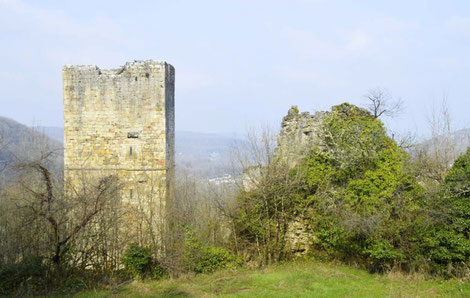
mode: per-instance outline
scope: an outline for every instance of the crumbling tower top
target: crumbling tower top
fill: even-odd
[[[91,173],[103,175],[112,173],[118,175],[125,183],[128,197],[132,199],[135,189],[143,185],[158,173],[159,177],[166,179],[173,172],[174,164],[174,94],[175,72],[173,66],[165,62],[147,60],[128,62],[121,68],[105,70],[93,65],[63,66],[65,150],[65,163],[66,179],[76,180],[78,173]]]

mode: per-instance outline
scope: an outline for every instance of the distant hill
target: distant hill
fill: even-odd
[[[40,159],[41,152],[53,152],[51,160],[51,165],[54,172],[61,175],[63,164],[63,147],[62,142],[56,140],[34,129],[8,118],[0,117],[0,170],[4,170],[0,172],[0,183],[5,182],[7,178],[11,178],[14,176],[8,168],[4,169],[6,165],[11,165],[20,162],[26,162]]]
[[[219,177],[229,174],[233,174],[232,157],[232,149],[244,142],[242,139],[214,134],[210,134],[181,131],[175,132],[175,142],[176,150],[175,154],[177,170],[179,172],[186,172],[208,178]]]
[[[418,144],[415,149],[418,151],[421,149],[425,149],[432,152],[438,147],[442,149],[448,144],[452,144],[452,154],[451,159],[456,159],[460,155],[465,152],[470,145],[470,129],[468,128],[466,129],[462,129],[454,132],[450,135],[450,139],[445,136],[438,136],[424,141]],[[417,152],[412,151],[411,153],[412,155]]]
[[[38,130],[40,132],[45,134],[51,138],[60,142],[61,143],[63,143],[64,139],[64,129],[61,127],[49,127],[41,126],[34,129]]]
[[[178,173],[186,173],[198,176],[202,178],[208,178],[221,177],[228,174],[233,174],[232,155],[232,149],[247,141],[240,138],[215,134],[200,133],[185,131],[177,131],[175,143],[176,149],[176,164]],[[462,129],[455,132],[451,135],[451,141],[455,146],[454,148],[456,157],[466,151],[470,144],[470,129]],[[63,128],[57,127],[40,127],[39,131],[58,141],[62,142],[63,138]],[[426,147],[432,151],[435,144],[440,144],[440,141],[427,140],[417,145],[417,148],[421,148]],[[414,152],[409,153],[414,154]]]
[[[231,153],[233,148],[243,145],[246,141],[240,138],[215,134],[202,133],[185,131],[177,131],[175,134],[175,142],[176,150],[175,154],[177,171],[180,174],[187,173],[202,178],[208,178],[221,177],[228,174],[233,174],[232,158]],[[59,127],[38,127],[33,129],[15,121],[4,117],[0,117],[0,135],[3,135],[3,143],[8,145],[6,149],[2,149],[0,144],[0,170],[2,163],[11,162],[23,158],[35,158],[40,151],[39,149],[56,150],[60,162],[63,154],[63,128]],[[453,133],[452,137],[457,153],[463,153],[470,144],[470,129],[463,129]],[[429,140],[422,143],[423,147],[433,143]]]
[[[470,145],[470,129],[466,128],[468,129],[463,129],[456,131],[452,133],[451,140],[452,144],[455,144],[454,150],[460,154],[464,153]]]
[[[40,150],[47,151],[58,151],[60,154],[63,146],[62,142],[50,137],[46,134],[31,128],[16,121],[5,117],[0,117],[0,145],[2,150],[0,152],[0,159],[4,162],[11,162],[19,160],[30,160],[39,157]]]
[[[175,134],[175,153],[177,172],[182,174],[186,173],[204,178],[220,177],[228,174],[232,174],[231,153],[231,149],[244,141],[234,137],[212,134],[183,131],[177,131]],[[59,127],[39,127],[35,129],[58,141],[63,142],[64,135],[63,128]]]

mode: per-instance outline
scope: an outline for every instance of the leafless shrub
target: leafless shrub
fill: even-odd
[[[247,144],[237,152],[235,161],[244,169],[243,174],[238,183],[238,199],[236,208],[232,219],[238,226],[235,230],[236,234],[237,246],[252,256],[257,255],[257,262],[268,264],[281,259],[289,253],[288,244],[288,226],[292,219],[293,198],[295,194],[301,178],[301,172],[299,168],[293,169],[287,157],[276,154],[277,138],[268,127],[260,130],[250,130],[247,135]],[[262,224],[263,233],[253,233],[249,231],[251,226]],[[247,215],[244,221],[239,216],[243,214]]]
[[[65,254],[69,251],[81,232],[87,228],[95,217],[102,211],[106,202],[117,190],[117,179],[111,176],[103,178],[87,192],[77,196],[69,197],[64,195],[61,182],[54,179],[52,173],[46,165],[49,154],[45,154],[40,160],[21,163],[17,163],[14,168],[19,172],[18,184],[10,186],[9,191],[6,195],[11,203],[10,208],[14,208],[13,213],[18,217],[13,221],[20,224],[19,228],[25,231],[29,229],[35,232],[34,241],[23,243],[27,246],[32,243],[42,243],[46,251],[35,251],[40,255],[51,255],[52,262],[58,265],[63,264]],[[51,250],[48,254],[47,248]]]
[[[428,185],[441,183],[444,179],[448,171],[451,167],[454,161],[460,153],[462,143],[468,140],[456,139],[454,135],[452,124],[452,120],[446,98],[444,97],[439,108],[433,108],[428,118],[428,122],[431,138],[427,141],[420,144],[411,152],[416,163],[416,169],[417,175],[422,181],[429,182]]]

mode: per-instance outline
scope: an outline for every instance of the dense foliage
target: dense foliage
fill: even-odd
[[[161,194],[153,192],[139,195],[139,201],[129,204],[120,196],[122,183],[117,177],[111,176],[100,179],[83,179],[83,187],[74,192],[64,192],[63,178],[50,173],[47,158],[32,162],[12,164],[8,166],[17,174],[18,181],[14,180],[0,189],[0,295],[16,295],[23,296],[52,293],[60,295],[74,293],[85,288],[104,287],[116,287],[132,279],[157,279],[191,273],[205,273],[220,269],[238,266],[239,260],[224,246],[220,216],[208,202],[202,187],[197,188],[194,181],[178,180],[177,192],[165,203],[166,218],[161,215]],[[186,237],[181,226],[188,226],[194,231],[190,238]],[[149,182],[157,187],[161,181],[157,180]],[[186,262],[185,256],[190,256],[190,262]],[[210,194],[217,194],[216,188]]]
[[[443,186],[443,195],[447,203],[450,207],[450,215],[451,220],[450,224],[455,231],[461,234],[468,240],[470,237],[470,147],[466,153],[459,157],[455,162],[445,179]]]
[[[430,228],[431,237],[427,248],[429,252],[430,257],[438,271],[447,275],[456,274],[463,274],[467,272],[468,264],[470,257],[470,154],[470,147],[466,153],[460,156],[454,163],[441,186],[441,191],[436,199],[438,206],[434,206],[433,210],[439,210],[439,216],[434,216],[432,228]]]
[[[408,271],[419,271],[448,276],[461,276],[465,274],[469,258],[470,204],[468,200],[470,193],[470,151],[458,159],[448,174],[438,194],[429,192],[417,182],[409,155],[388,135],[382,122],[364,109],[346,103],[335,107],[325,117],[317,140],[301,164],[292,169],[279,171],[279,165],[285,162],[279,156],[263,169],[256,187],[240,192],[238,225],[239,237],[256,244],[251,252],[265,251],[263,258],[271,261],[269,254],[278,256],[278,260],[292,258],[292,247],[289,242],[298,235],[290,235],[289,227],[295,223],[301,222],[310,239],[309,253],[315,257],[338,259],[350,263],[359,264],[375,272],[381,272],[396,268]],[[277,169],[276,175],[270,174],[273,169]]]
[[[306,154],[293,161],[276,148],[275,139],[266,134],[250,145],[251,153],[245,159],[242,187],[204,186],[187,177],[178,182],[175,192],[165,203],[165,213],[158,213],[161,195],[150,193],[139,197],[139,202],[128,204],[119,196],[121,184],[117,177],[110,176],[97,181],[83,179],[83,190],[65,194],[63,178],[50,171],[50,154],[42,155],[40,160],[11,164],[8,169],[15,173],[13,181],[0,186],[0,295],[29,295],[55,292],[60,294],[76,292],[85,288],[118,286],[130,278],[157,279],[190,273],[201,274],[241,266],[259,266],[292,259],[298,256],[338,260],[363,267],[374,272],[383,272],[393,269],[451,277],[470,277],[470,149],[451,165],[441,163],[437,175],[427,175],[423,180],[423,173],[433,173],[433,162],[414,159],[389,136],[382,121],[364,109],[345,103],[322,115],[322,122]]]
[[[149,278],[158,279],[162,278],[166,276],[166,272],[154,257],[150,248],[141,246],[135,243],[131,243],[125,252],[122,258],[122,262],[128,272],[133,276],[141,280],[147,277]]]
[[[13,293],[19,288],[24,287],[21,292],[40,292],[47,289],[47,285],[45,282],[48,274],[48,270],[46,266],[44,266],[42,258],[38,257],[29,257],[15,264],[5,264],[0,267],[0,296],[6,296]]]
[[[407,247],[404,237],[421,199],[420,188],[415,182],[407,167],[408,156],[393,140],[388,137],[381,121],[371,115],[366,111],[351,105],[344,104],[333,108],[333,112],[325,120],[323,131],[322,147],[314,147],[302,166],[305,174],[303,184],[309,217],[312,223],[315,247],[329,254],[344,260],[351,260],[365,262],[371,270],[382,271],[394,265],[403,263],[408,254],[404,251]]]
[[[233,255],[226,249],[222,247],[218,247],[202,243],[202,241],[196,237],[193,231],[186,227],[184,246],[184,262],[189,272],[202,273],[210,273],[222,269],[237,268],[241,263],[240,259]]]

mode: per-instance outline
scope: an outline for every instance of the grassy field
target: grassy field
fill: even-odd
[[[415,277],[392,274],[384,275],[370,274],[364,271],[343,266],[314,262],[303,262],[271,266],[265,269],[256,270],[223,271],[208,275],[202,275],[184,279],[142,282],[134,282],[120,288],[116,291],[87,292],[79,294],[75,297],[185,297],[189,296],[200,297],[341,297],[470,297],[470,283],[454,280],[426,280]]]

